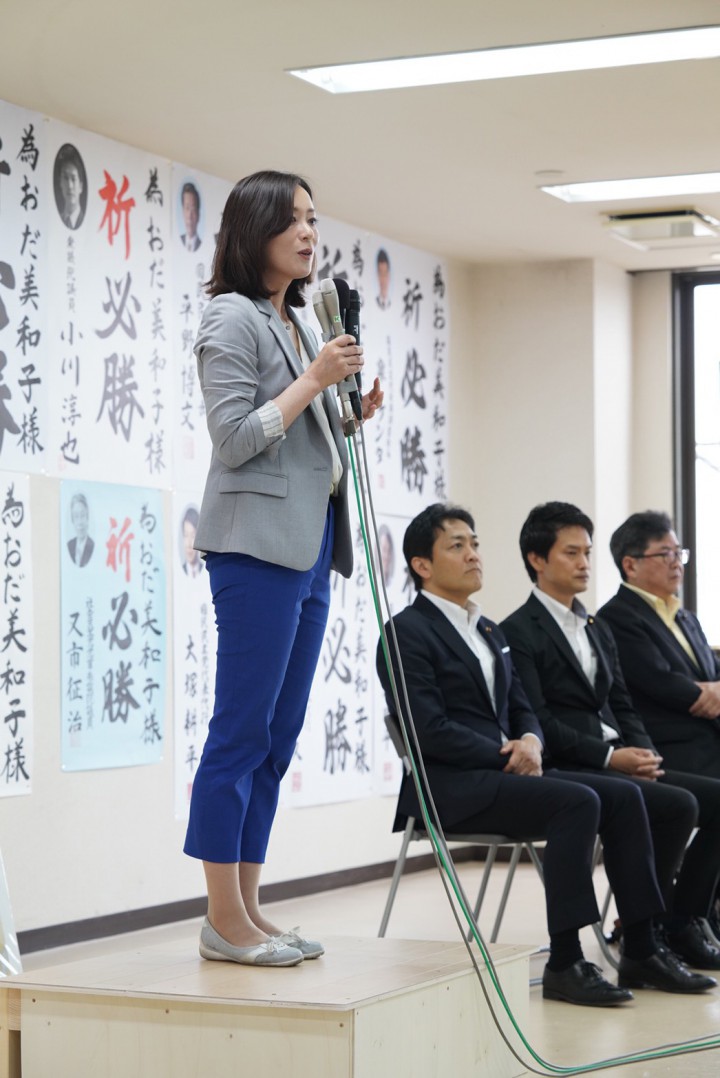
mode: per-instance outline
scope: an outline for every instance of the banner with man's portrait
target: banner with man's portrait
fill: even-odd
[[[61,583],[61,686],[62,708],[61,747],[62,769],[70,771],[155,763],[164,756],[167,679],[167,627],[166,622],[163,509],[159,492],[142,488],[72,480],[61,483],[61,528],[60,551]]]

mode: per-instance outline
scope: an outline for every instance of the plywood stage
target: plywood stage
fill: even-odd
[[[499,1037],[463,944],[433,941],[337,937],[325,939],[326,956],[291,968],[260,969],[204,960],[171,941],[118,951],[10,977],[2,982],[0,1078],[217,1078],[252,1074],[268,1078],[495,1078],[510,1078],[525,1073]],[[521,1026],[527,1026],[529,987],[529,947],[497,945],[491,949],[506,994]]]

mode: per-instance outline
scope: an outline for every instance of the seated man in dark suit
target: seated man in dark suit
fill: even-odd
[[[683,609],[678,597],[689,553],[681,548],[670,519],[665,513],[648,511],[631,515],[613,534],[610,549],[623,581],[616,595],[597,612],[610,627],[616,642],[627,686],[647,728],[664,759],[672,768],[720,778],[720,662],[715,656],[695,615]]]
[[[669,946],[687,962],[704,969],[720,969],[720,950],[709,941],[707,919],[713,902],[720,868],[720,781],[696,775],[661,769],[661,760],[626,689],[611,632],[606,625],[588,616],[576,597],[588,588],[593,524],[575,505],[551,501],[532,510],[521,529],[520,542],[522,557],[534,587],[526,603],[501,623],[530,704],[542,724],[548,765],[610,776],[636,784],[645,802],[654,846],[656,872],[668,912],[664,920]],[[690,845],[685,848],[697,819],[698,829]]]
[[[546,840],[544,863],[547,916],[552,949],[543,976],[543,996],[578,1004],[608,1006],[630,999],[627,987],[650,985],[671,992],[697,992],[716,985],[714,979],[690,972],[670,951],[656,946],[652,931],[652,917],[664,909],[655,874],[646,812],[637,787],[599,775],[581,776],[563,770],[542,774],[543,734],[517,676],[502,632],[483,616],[470,598],[482,585],[482,568],[472,516],[463,509],[436,503],[412,520],[405,534],[403,552],[419,595],[412,605],[393,618],[410,708],[402,701],[404,720],[414,722],[440,824],[455,831],[504,833],[512,837],[541,836]],[[617,987],[604,980],[596,966],[584,960],[577,930],[599,919],[592,880],[592,854],[596,832],[602,837],[606,868],[624,924],[626,944]],[[413,780],[403,779],[394,829],[403,830],[408,815],[422,816]],[[394,706],[391,680],[380,645],[376,665],[390,707]],[[397,651],[389,634],[389,647],[396,680],[400,683]]]

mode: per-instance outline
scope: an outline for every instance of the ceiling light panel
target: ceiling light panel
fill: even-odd
[[[720,25],[674,29],[609,37],[496,48],[474,51],[343,64],[289,70],[288,73],[311,83],[330,93],[351,93],[595,69],[708,58],[720,56]]]
[[[595,181],[541,186],[540,190],[566,202],[578,203],[583,202],[600,202],[715,193],[720,192],[720,172],[703,173]]]

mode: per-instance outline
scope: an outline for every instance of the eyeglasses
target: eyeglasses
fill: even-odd
[[[675,562],[679,562],[683,565],[687,565],[689,561],[691,552],[688,548],[677,549],[671,549],[649,554],[640,554],[632,555],[635,559],[662,558],[668,566]]]

